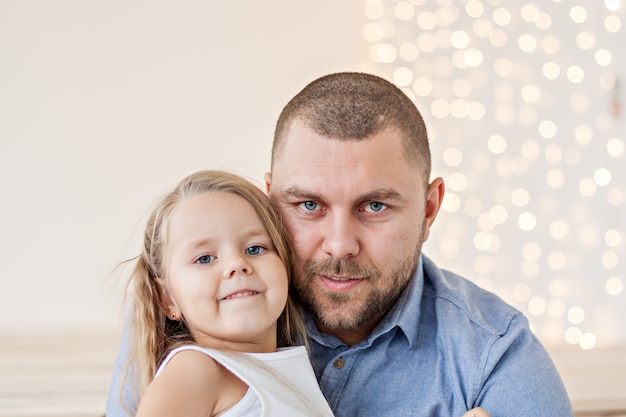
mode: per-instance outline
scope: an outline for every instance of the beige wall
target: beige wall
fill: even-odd
[[[118,262],[136,253],[144,217],[154,200],[183,176],[197,168],[223,168],[239,172],[259,182],[268,167],[273,124],[282,107],[291,96],[315,77],[333,71],[366,69],[369,50],[361,34],[365,19],[362,0],[268,1],[194,1],[172,2],[108,1],[0,1],[0,331],[110,329],[120,327],[121,290],[126,270],[113,271]]]
[[[622,2],[548,2],[524,5],[495,1],[482,2],[482,15],[462,0],[446,2],[378,0],[124,2],[120,1],[0,1],[0,331],[120,329],[122,287],[128,271],[115,265],[136,253],[145,216],[155,199],[190,171],[208,167],[234,170],[260,183],[267,168],[274,122],[285,102],[311,80],[328,72],[365,69],[399,84],[416,101],[427,122],[432,143],[434,174],[445,178],[448,193],[424,251],[443,267],[460,273],[497,294],[527,315],[541,340],[550,345],[574,344],[584,348],[624,345],[626,216],[625,113],[612,111],[616,102],[624,108],[626,65],[622,51],[626,5]],[[534,52],[524,51],[519,40],[530,37],[538,43]],[[547,61],[561,69],[557,78],[543,74]],[[541,131],[543,121],[552,122],[557,131],[550,136]],[[451,44],[454,33],[467,36],[467,45]],[[584,80],[570,80],[571,69],[584,70]],[[520,220],[530,214],[537,223],[522,229]],[[527,202],[514,201],[513,194],[527,192]],[[498,18],[506,7],[511,18],[508,24]],[[611,62],[597,59],[600,52],[611,55]],[[506,147],[491,146],[494,135]],[[469,115],[467,106],[484,111]]]

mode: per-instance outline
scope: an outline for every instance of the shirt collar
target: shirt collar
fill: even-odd
[[[408,347],[412,347],[417,340],[420,317],[420,308],[424,284],[423,261],[420,255],[415,272],[407,287],[401,295],[396,303],[374,330],[368,339],[370,343],[380,336],[389,332],[397,326],[405,336],[408,343]]]
[[[408,285],[392,308],[375,328],[367,339],[356,346],[362,347],[366,347],[372,344],[377,338],[390,332],[397,326],[406,338],[409,347],[413,346],[417,340],[420,316],[420,309],[424,283],[423,260],[421,255],[418,261],[417,267],[413,276]],[[333,336],[320,332],[314,322],[310,314],[311,313],[305,312],[305,322],[308,336],[318,343],[331,348],[337,348],[345,344]]]

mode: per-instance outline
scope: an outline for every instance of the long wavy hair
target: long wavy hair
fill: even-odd
[[[158,365],[173,348],[188,343],[195,343],[193,338],[183,319],[176,321],[170,319],[161,304],[160,287],[155,278],[165,276],[164,250],[167,246],[167,227],[173,211],[181,201],[209,192],[225,192],[237,195],[249,202],[256,212],[267,231],[280,258],[285,264],[289,281],[291,280],[293,266],[290,242],[279,211],[261,190],[249,181],[240,176],[222,171],[207,170],[194,173],[183,179],[173,190],[162,197],[149,217],[145,230],[142,253],[134,259],[135,266],[127,285],[128,300],[132,301],[131,312],[131,331],[128,356],[122,386],[135,387],[133,402],[137,403],[154,377]],[[305,331],[300,309],[290,294],[284,310],[278,320],[277,346],[286,346],[305,342]],[[133,384],[127,384],[132,379]]]

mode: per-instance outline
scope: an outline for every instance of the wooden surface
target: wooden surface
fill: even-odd
[[[552,358],[560,373],[575,411],[579,416],[612,415],[626,416],[626,347],[621,348],[582,350],[577,347],[549,350]]]
[[[103,417],[115,357],[119,344],[119,333],[94,335],[90,334],[68,335],[0,335],[0,417]],[[584,351],[578,348],[554,349],[549,352],[560,372],[578,416],[620,415],[626,417],[626,347],[620,348]]]
[[[105,335],[82,334],[78,335],[64,335],[60,334],[36,336],[28,335],[17,336],[4,334],[0,336],[0,417],[103,417],[115,356],[119,346],[119,335],[115,333]]]

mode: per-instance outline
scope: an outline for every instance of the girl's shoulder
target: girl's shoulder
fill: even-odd
[[[214,415],[217,411],[229,408],[245,394],[247,386],[224,368],[210,356],[198,349],[177,349],[170,354],[161,366],[157,375],[148,388],[142,399],[137,417],[141,415],[149,416],[170,415],[185,415],[184,410],[187,406],[197,412],[201,409],[201,415]]]
[[[186,385],[195,383],[204,385],[219,382],[224,370],[222,366],[211,356],[197,349],[177,349],[168,356],[167,361],[162,364],[154,380],[166,375],[176,377],[184,377]]]

